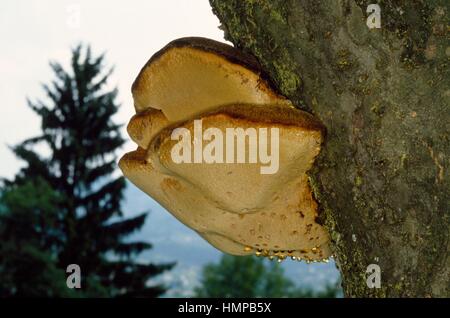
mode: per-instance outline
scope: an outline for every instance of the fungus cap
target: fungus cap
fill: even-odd
[[[291,104],[288,100],[273,90],[269,78],[262,70],[256,59],[252,56],[244,53],[226,44],[200,37],[178,39],[171,42],[154,55],[150,59],[141,70],[132,87],[135,108],[138,113],[150,107],[162,110],[165,116],[171,121],[185,120],[192,116],[214,108],[219,105],[235,103],[242,103],[265,104],[282,103]]]
[[[313,116],[292,107],[291,103],[275,91],[254,58],[228,45],[202,38],[183,38],[170,43],[149,60],[135,80],[132,90],[137,114],[132,117],[128,126],[128,134],[138,145],[138,149],[123,156],[118,165],[130,181],[157,201],[183,223],[196,231],[215,247],[225,252],[236,255],[254,254],[282,259],[288,256],[298,259],[313,260],[323,260],[330,255],[328,234],[318,222],[317,204],[312,196],[306,174],[320,150],[325,130],[322,124]],[[278,170],[272,174],[261,174],[261,163],[253,164],[246,162],[227,162],[223,153],[223,162],[198,163],[178,162],[173,161],[172,151],[178,141],[171,137],[176,129],[182,129],[190,138],[196,134],[196,123],[201,120],[201,133],[213,128],[225,137],[228,129],[266,129],[269,138],[274,127],[278,133]],[[245,147],[245,157],[249,158],[249,151],[260,144],[252,143],[251,137],[246,136],[241,145]],[[189,156],[194,158],[194,146]]]

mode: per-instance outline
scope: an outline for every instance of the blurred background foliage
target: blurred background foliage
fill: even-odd
[[[140,241],[126,241],[125,238],[142,227],[147,216],[145,212],[130,218],[124,218],[121,204],[126,184],[123,177],[113,176],[116,169],[116,151],[124,142],[119,130],[120,126],[111,119],[120,107],[116,101],[117,91],[104,89],[112,70],[104,65],[104,56],[92,56],[90,47],[79,45],[72,50],[71,70],[64,70],[59,63],[50,63],[55,79],[43,87],[47,97],[46,101],[28,101],[29,106],[41,119],[41,134],[26,140],[11,148],[15,155],[26,164],[12,180],[2,180],[0,206],[0,296],[50,296],[143,297],[156,297],[165,292],[164,286],[148,286],[147,281],[152,277],[171,268],[174,264],[153,264],[136,262],[135,256],[152,247],[149,243]],[[65,269],[70,264],[78,264],[82,270],[83,286],[80,290],[70,290],[65,285]],[[44,157],[34,149],[44,144],[51,154]]]
[[[295,297],[308,298],[312,297],[325,298],[333,298],[341,296],[341,290],[338,284],[328,284],[323,291],[314,291],[309,288],[302,288],[296,287],[293,280],[285,276],[284,271],[276,261],[270,261],[266,259],[249,256],[242,257],[227,255],[223,255],[219,263],[206,265],[203,269],[201,283],[195,290],[196,297],[209,297],[213,298],[218,297],[235,298],[258,297],[270,297],[274,298],[289,297]]]

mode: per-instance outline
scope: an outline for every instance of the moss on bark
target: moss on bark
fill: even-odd
[[[449,25],[450,5],[446,0],[414,1],[380,1],[382,29],[369,29],[366,25],[366,7],[372,1],[354,0],[295,1],[241,0],[210,0],[213,10],[221,21],[226,38],[242,49],[256,56],[284,95],[291,99],[297,107],[310,111],[322,120],[328,130],[326,144],[310,174],[311,184],[321,208],[321,217],[329,230],[343,280],[343,286],[347,296],[400,297],[417,296],[430,297],[450,297],[450,183],[449,179],[450,127]],[[381,265],[382,283],[380,289],[369,289],[366,284],[366,267],[372,263]]]

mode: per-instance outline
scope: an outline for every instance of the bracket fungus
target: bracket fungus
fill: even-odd
[[[287,258],[310,261],[324,260],[330,256],[328,232],[317,222],[318,210],[310,189],[306,172],[310,169],[320,149],[325,129],[314,116],[293,107],[289,100],[278,94],[254,57],[225,44],[202,38],[182,38],[172,42],[149,59],[133,84],[132,89],[136,112],[128,126],[128,133],[139,148],[122,156],[119,166],[130,181],[157,201],[178,219],[220,250],[235,255],[254,254],[282,260]],[[262,157],[269,158],[276,153],[277,169],[262,174]],[[186,147],[181,149],[184,158],[195,160],[174,160],[174,150],[184,140]],[[248,160],[230,160],[240,157]],[[201,155],[209,155],[209,161]]]

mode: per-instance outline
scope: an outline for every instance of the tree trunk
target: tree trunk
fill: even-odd
[[[377,1],[381,9],[381,28],[369,28],[366,21],[370,13],[366,13],[367,7],[373,1],[355,0],[210,0],[214,13],[220,18],[226,38],[242,49],[256,56],[282,93],[298,107],[308,111],[320,118],[327,128],[326,142],[310,176],[310,183],[320,206],[321,218],[330,234],[337,264],[342,274],[344,293],[351,297],[450,297],[450,221],[449,214],[450,192],[449,177],[450,129],[449,24],[450,4],[448,0],[420,0]],[[378,264],[381,270],[381,288],[369,288],[366,282],[368,275],[366,271],[369,264]]]

